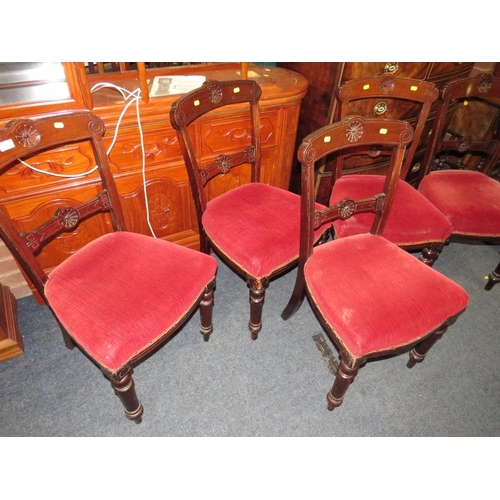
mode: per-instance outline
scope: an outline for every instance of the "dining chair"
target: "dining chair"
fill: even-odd
[[[261,182],[262,158],[261,125],[259,103],[262,90],[255,80],[233,80],[229,81],[207,81],[201,87],[181,96],[171,106],[170,121],[177,134],[189,178],[196,209],[200,238],[200,249],[207,254],[213,250],[230,267],[244,278],[249,289],[250,315],[248,326],[253,340],[257,339],[262,327],[262,314],[266,291],[271,280],[296,265],[299,256],[300,196],[287,190]],[[211,148],[202,143],[200,130],[221,117],[226,109],[234,105],[244,106],[248,113],[246,123],[238,122],[230,132],[224,135],[222,145],[212,149],[223,150],[220,154],[207,152]],[[320,227],[314,237],[317,242],[324,232]]]
[[[21,269],[61,326],[66,346],[71,349],[77,346],[106,376],[123,405],[126,417],[140,424],[144,407],[137,396],[132,375],[133,367],[153,353],[183,326],[198,307],[200,312],[200,330],[207,341],[213,329],[212,316],[217,261],[212,256],[154,237],[127,231],[118,193],[103,142],[104,126],[100,118],[85,110],[12,120],[0,132],[0,174],[14,176],[16,189],[26,194],[21,200],[13,204],[11,194],[3,189],[0,195],[0,235]],[[50,243],[56,238],[65,243],[69,256],[50,270],[43,263],[43,257],[50,253]],[[58,172],[52,177],[56,157],[79,182],[64,188]],[[40,179],[48,181],[43,193],[32,195],[30,189],[40,183]],[[90,218],[103,234],[85,241],[91,233]]]
[[[453,227],[449,220],[413,186],[405,180],[412,167],[417,149],[422,147],[420,143],[427,125],[431,109],[439,95],[435,85],[431,82],[385,74],[381,76],[360,78],[346,82],[338,91],[341,118],[351,115],[359,115],[364,112],[363,116],[393,119],[417,115],[413,139],[407,147],[391,210],[382,235],[390,241],[407,250],[421,250],[420,259],[431,267],[451,237]],[[357,156],[354,165],[349,168],[349,158],[337,158],[332,184],[331,198],[330,202],[334,204],[346,196],[354,199],[369,197],[380,191],[385,181],[385,175],[356,173],[356,167],[370,162],[374,159],[383,163],[384,152],[372,148],[362,159]],[[341,237],[368,232],[374,219],[374,213],[362,213],[345,220],[339,219],[333,223],[336,237]]]
[[[474,127],[461,131],[460,135],[449,132],[447,116],[451,113],[460,111],[463,123],[468,122],[465,118],[473,100],[498,107],[500,103],[500,77],[495,77],[490,74],[480,74],[473,77],[458,80],[450,83],[443,87],[438,106],[429,146],[424,157],[424,175],[419,184],[418,191],[433,204],[446,216],[453,226],[452,239],[457,242],[470,239],[496,243],[500,242],[500,183],[490,175],[500,159],[500,144],[497,131],[491,136],[478,136]],[[500,265],[490,273],[485,289],[490,290],[499,280]],[[474,170],[467,167],[471,161],[471,157],[481,158]]]
[[[468,295],[463,288],[381,235],[393,205],[406,147],[412,139],[413,132],[410,125],[403,121],[350,117],[319,129],[306,137],[298,149],[298,158],[301,164],[301,247],[296,282],[288,304],[282,314],[283,319],[289,320],[307,297],[320,322],[338,350],[340,361],[333,386],[327,395],[327,406],[330,411],[341,405],[347,390],[365,361],[409,352],[408,368],[423,361],[429,350],[468,305]],[[364,153],[367,147],[380,147],[391,151],[388,174],[381,191],[368,198],[356,200],[347,197],[319,212],[314,205],[314,165],[327,155]],[[345,220],[357,214],[372,211],[375,215],[370,232],[334,239],[317,246],[313,245],[314,230],[320,224],[329,224],[338,219]]]

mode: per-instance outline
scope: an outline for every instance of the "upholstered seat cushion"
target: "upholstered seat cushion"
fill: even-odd
[[[396,190],[394,199],[383,234],[386,239],[398,245],[416,245],[447,240],[452,233],[453,229],[452,225],[446,217],[413,187],[403,180],[399,180]],[[336,203],[345,197],[356,199],[367,198],[383,191],[385,176],[375,175],[345,175],[336,181],[333,188],[330,203]],[[375,216],[373,213],[360,213],[346,220],[337,219],[334,223],[336,237],[344,237],[369,232]]]
[[[245,272],[257,278],[270,276],[273,272],[298,259],[300,236],[300,196],[286,190],[260,183],[250,183],[235,188],[208,202],[202,221],[207,235],[218,250]],[[326,227],[316,231],[316,238],[319,238]],[[318,204],[317,208],[325,208]]]
[[[172,329],[194,304],[216,272],[217,262],[213,257],[173,243],[131,232],[115,232],[101,237],[88,244],[53,270],[46,285],[46,295],[50,305],[66,330],[79,346],[104,367],[111,371],[116,371],[138,353],[153,343],[167,331]]]
[[[462,287],[420,261],[415,257],[380,236],[363,234],[346,238],[337,239],[316,247],[305,268],[305,278],[312,299],[347,350],[355,357],[359,357],[411,343],[430,333],[450,317],[464,310],[468,303],[468,295]]]
[[[453,226],[455,234],[478,236],[500,236],[500,183],[480,172],[463,170],[443,170],[429,173],[421,182],[419,186],[419,192],[439,208],[450,221]]]

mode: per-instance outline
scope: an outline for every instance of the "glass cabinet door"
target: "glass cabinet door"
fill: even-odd
[[[60,62],[0,62],[0,106],[17,104],[65,100],[70,98],[70,93],[63,66]]]

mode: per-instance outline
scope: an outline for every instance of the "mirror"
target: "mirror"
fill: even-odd
[[[63,66],[60,62],[0,62],[0,106],[21,103],[44,102],[51,101],[64,100],[70,98],[70,93]]]

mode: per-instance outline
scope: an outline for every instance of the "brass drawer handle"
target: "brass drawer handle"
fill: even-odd
[[[379,116],[384,114],[387,110],[387,103],[382,101],[376,104],[373,109],[373,113],[375,116]]]
[[[384,71],[384,72],[389,73],[394,73],[398,70],[399,66],[400,65],[396,62],[388,62],[385,64]]]

